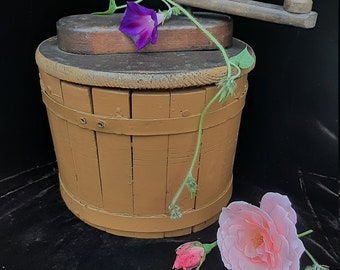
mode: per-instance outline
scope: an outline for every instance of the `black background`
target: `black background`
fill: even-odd
[[[265,191],[278,191],[289,195],[300,216],[299,227],[305,229],[315,226],[317,232],[314,239],[323,247],[314,248],[317,244],[310,240],[311,249],[316,249],[320,261],[336,267],[338,226],[338,109],[338,0],[315,0],[312,8],[319,13],[316,27],[312,29],[303,29],[234,16],[234,36],[249,44],[255,51],[257,59],[256,67],[249,75],[249,90],[241,124],[234,169],[235,191],[232,199],[241,199],[257,204]],[[35,50],[40,42],[56,34],[55,23],[59,18],[73,14],[89,13],[106,9],[107,1],[74,0],[46,1],[40,0],[20,1],[6,1],[7,7],[0,17],[1,45],[0,136],[0,191],[31,181],[42,173],[57,192],[43,203],[52,203],[52,210],[42,208],[43,214],[53,210],[53,203],[59,202],[58,211],[62,208],[61,217],[69,215],[58,194],[55,158],[45,109],[41,99],[37,67],[34,58]],[[51,254],[47,253],[46,268],[39,268],[37,261],[44,258],[45,247],[35,246],[27,251],[37,256],[37,260],[28,260],[36,267],[25,269],[54,269],[51,265],[57,265],[61,269],[161,269],[150,265],[139,268],[129,256],[112,255],[113,249],[110,244],[115,243],[121,245],[123,240],[95,232],[89,226],[82,230],[91,235],[83,244],[83,255],[72,253],[72,258],[57,259]],[[7,267],[2,269],[24,269],[15,265],[25,265],[25,255],[16,254],[18,237],[25,226],[20,220],[27,220],[34,232],[35,221],[25,216],[17,217],[17,223],[5,224],[5,207],[13,207],[8,200],[3,202],[0,221],[2,245],[0,249],[0,266]],[[126,248],[132,249],[140,260],[137,264],[144,261],[145,252],[153,252],[153,246],[157,246],[158,265],[162,265],[161,250],[169,249],[169,244],[160,240],[155,242],[144,240],[128,240]],[[85,249],[95,250],[98,237],[102,240],[96,255],[101,259],[75,264],[75,260],[87,258]],[[50,227],[38,219],[38,224],[51,229],[46,233],[53,237],[61,231]],[[211,269],[222,269],[219,261],[217,267],[209,258]],[[162,7],[151,1],[145,1],[145,6]],[[24,204],[28,194],[22,194],[22,198],[14,198]],[[216,229],[213,225],[202,238],[206,237]],[[170,245],[172,249],[181,243],[174,240]],[[128,263],[128,267],[119,267],[117,263],[120,259],[121,264]],[[70,227],[82,226],[74,220]],[[105,262],[117,264],[110,268]],[[219,259],[215,252],[211,257]],[[35,176],[27,175],[30,171]],[[55,197],[56,201],[50,202]]]
[[[333,176],[337,175],[338,93],[338,4],[336,0],[331,1],[314,1],[313,9],[319,13],[316,27],[312,29],[303,29],[234,16],[234,36],[249,44],[255,51],[257,58],[256,69],[249,75],[250,89],[242,121],[236,165],[244,167],[263,167],[269,162],[278,168],[287,169],[279,164],[283,161],[306,170]],[[9,8],[1,17],[1,89],[0,93],[1,153],[1,165],[0,176],[5,176],[54,160],[53,150],[45,110],[41,101],[38,76],[34,56],[35,50],[40,42],[56,34],[55,23],[61,17],[73,14],[89,13],[95,10],[103,10],[107,7],[105,1],[47,1],[37,0],[35,1],[16,1],[8,2]],[[151,2],[146,0],[145,5]]]

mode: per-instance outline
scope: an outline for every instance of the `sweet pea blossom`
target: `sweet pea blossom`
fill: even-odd
[[[177,269],[190,270],[198,267],[201,265],[205,258],[205,251],[203,246],[200,242],[196,241],[192,242],[189,242],[184,244],[180,246],[176,249],[176,258],[173,267],[173,269]]]
[[[304,249],[303,243],[298,237],[295,225],[297,220],[295,212],[287,196],[272,192],[264,194],[260,204],[260,208],[242,201],[233,202],[223,209],[219,219],[219,228],[217,232],[217,243],[221,254],[222,260],[226,268],[234,270],[299,270],[299,262]]]
[[[127,7],[123,15],[119,30],[127,35],[132,39],[136,46],[137,50],[141,49],[149,43],[155,44],[158,35],[157,26],[161,23],[163,19],[163,15],[155,12],[154,10],[146,8],[134,2],[127,2]]]

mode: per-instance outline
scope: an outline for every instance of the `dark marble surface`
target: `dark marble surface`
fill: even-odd
[[[217,223],[200,232],[185,236],[162,239],[138,239],[115,236],[91,227],[82,222],[69,211],[60,197],[56,163],[50,163],[0,180],[0,269],[122,269],[126,270],[149,269],[171,269],[173,263],[175,248],[186,241],[198,240],[202,242],[211,242],[216,239]],[[275,191],[281,192],[290,189],[288,195],[298,215],[298,222],[297,226],[299,233],[308,229],[313,229],[315,233],[302,239],[306,247],[320,263],[329,265],[331,269],[337,269],[338,229],[338,212],[337,179],[309,172],[297,171],[295,180],[290,183],[288,187],[279,183]],[[251,181],[237,172],[232,200],[244,200],[257,205],[260,199],[270,186],[253,177]],[[201,269],[224,269],[217,247],[208,256]],[[307,256],[303,255],[301,262],[301,269],[310,263]]]
[[[338,253],[338,181],[335,176],[339,177],[338,142],[338,9],[338,0],[314,1],[312,9],[318,12],[317,27],[307,30],[234,16],[234,37],[244,41],[254,49],[257,60],[255,69],[249,74],[249,91],[247,95],[247,104],[243,110],[234,175],[234,191],[232,200],[244,200],[257,205],[264,192],[275,191],[288,195],[298,215],[298,232],[314,229],[312,236],[302,239],[305,245],[320,263],[331,265],[330,269],[337,269]],[[80,0],[42,1],[4,1],[8,11],[2,13],[0,26],[2,56],[0,63],[2,72],[0,98],[0,150],[0,269],[42,269],[46,270],[53,269],[149,269],[162,270],[171,269],[174,258],[174,249],[185,241],[200,240],[204,242],[215,241],[217,224],[195,234],[176,238],[153,240],[130,239],[111,235],[88,226],[78,219],[68,210],[60,196],[56,165],[52,163],[24,171],[39,164],[44,164],[55,159],[45,108],[41,98],[38,72],[34,57],[35,50],[42,41],[56,34],[56,21],[64,16],[75,14],[84,14],[107,9],[107,1]],[[224,270],[217,248],[207,258],[201,270]],[[144,0],[146,6],[158,5],[156,0]],[[302,269],[309,261],[305,254],[302,258]]]

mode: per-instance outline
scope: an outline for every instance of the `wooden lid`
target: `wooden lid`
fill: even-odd
[[[226,74],[226,64],[219,50],[184,51],[166,52],[138,53],[95,54],[80,54],[64,52],[57,47],[57,37],[53,37],[46,40],[39,45],[36,51],[36,62],[40,70],[62,80],[92,86],[111,87],[142,90],[161,89],[171,89],[215,84]],[[241,52],[244,48],[248,49],[249,53],[255,57],[253,50],[245,43],[237,39],[233,38],[233,46],[226,50],[229,58]],[[249,68],[241,70],[241,76],[251,71],[255,64]]]
[[[131,39],[123,33],[118,30],[122,16],[121,12],[111,15],[99,15],[85,14],[68,16],[60,19],[56,24],[57,28],[58,46],[63,51],[82,54],[106,54],[117,53],[136,52],[135,46]],[[185,16],[174,16],[163,25],[159,25],[158,30],[158,36],[156,45],[149,44],[138,52],[170,51],[191,50],[216,49],[216,46]],[[232,20],[229,16],[220,14],[200,12],[194,14],[195,18],[212,34],[217,38],[222,45],[226,48],[232,46],[233,27]]]

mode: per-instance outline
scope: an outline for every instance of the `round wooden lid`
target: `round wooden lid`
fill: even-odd
[[[122,18],[122,13],[118,13],[111,15],[99,15],[85,14],[68,16],[60,19],[56,24],[58,41],[58,47],[63,51],[82,54],[104,54],[134,52],[136,51],[135,46],[132,40],[118,29]],[[139,52],[164,51],[193,50],[212,49],[217,47],[184,15],[179,16],[174,16],[164,24],[158,26],[158,36],[156,45],[149,44]],[[200,13],[194,13],[195,18],[212,34],[215,36],[224,47],[230,47],[232,44],[233,28],[232,20],[229,16],[215,13],[198,12]]]
[[[213,84],[219,82],[221,78],[225,75],[227,70],[226,65],[220,51],[216,50],[157,52],[147,53],[143,52],[106,54],[79,54],[66,52],[59,49],[56,36],[46,40],[39,45],[36,51],[36,62],[40,70],[49,74],[62,80],[93,86],[109,87],[144,90],[147,89],[171,89],[198,86]],[[245,43],[237,39],[233,38],[233,46],[226,49],[228,55],[231,57],[241,52],[244,48],[248,49],[249,53],[255,57],[253,50]],[[241,76],[249,72],[253,69],[254,65],[249,68],[241,70]]]

